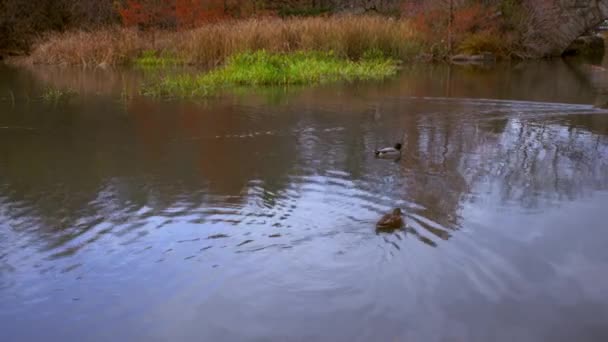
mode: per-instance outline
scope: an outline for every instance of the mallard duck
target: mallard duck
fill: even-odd
[[[376,227],[378,229],[398,229],[403,226],[403,222],[402,213],[400,208],[395,208],[392,213],[386,214],[377,222]]]
[[[401,154],[401,150],[402,146],[401,143],[397,143],[392,147],[387,147],[375,150],[374,153],[376,157],[391,157],[389,158],[397,157]]]

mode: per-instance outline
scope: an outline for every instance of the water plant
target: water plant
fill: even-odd
[[[61,89],[49,87],[45,89],[41,97],[45,102],[52,103],[57,103],[66,101],[78,94],[74,90],[68,89]]]
[[[384,56],[378,52],[368,52],[365,57],[355,61],[339,57],[332,52],[302,51],[291,53],[273,53],[263,50],[259,51],[240,53],[230,57],[225,65],[209,72],[194,76],[189,74],[171,75],[150,83],[143,88],[143,95],[160,96],[176,96],[180,97],[203,96],[209,95],[226,86],[257,85],[283,85],[316,84],[328,82],[381,79],[394,75],[398,69],[398,65],[395,60]]]

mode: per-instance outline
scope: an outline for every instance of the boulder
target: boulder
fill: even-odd
[[[565,55],[592,54],[593,53],[603,53],[605,48],[605,44],[604,40],[601,36],[597,35],[588,35],[586,36],[581,36],[576,39],[568,46],[564,52]]]

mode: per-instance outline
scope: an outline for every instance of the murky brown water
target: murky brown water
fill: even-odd
[[[0,326],[3,341],[533,341],[607,341],[608,332],[608,114],[590,105],[602,97],[566,63],[558,61],[481,69],[422,66],[407,67],[399,78],[387,82],[310,88],[257,90],[200,102],[157,101],[130,95],[143,74],[136,71],[91,71],[0,68]],[[403,232],[375,234],[375,221],[396,206],[405,210],[407,227]],[[73,88],[81,94],[66,103],[45,103],[36,97],[48,86]],[[392,143],[404,136],[406,150],[399,161],[373,159],[372,149]]]

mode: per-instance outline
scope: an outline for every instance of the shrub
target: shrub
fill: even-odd
[[[125,6],[119,9],[120,15],[125,26],[136,26],[142,29],[161,28],[166,28],[175,27],[174,5],[172,0],[127,0]]]
[[[209,0],[205,1],[195,0],[175,0],[175,15],[178,27],[183,29],[186,28],[193,28],[209,22],[215,22],[227,18],[227,15],[224,0]]]
[[[491,31],[483,31],[468,35],[460,42],[457,48],[458,52],[468,54],[479,54],[485,52],[489,52],[499,56],[504,56],[507,52],[507,47],[508,43],[503,38]]]
[[[450,49],[450,42],[452,47],[460,47],[463,43],[467,49],[472,49],[474,45],[481,44],[483,40],[488,41],[487,33],[492,32],[496,34],[500,31],[501,24],[495,15],[497,11],[496,7],[473,2],[466,2],[454,7],[451,14],[449,8],[442,2],[428,3],[424,9],[419,6],[407,7],[410,12],[413,29],[421,35],[426,50],[436,58],[443,58],[452,53]],[[450,26],[450,15],[453,17]],[[459,2],[454,1],[457,5]]]

